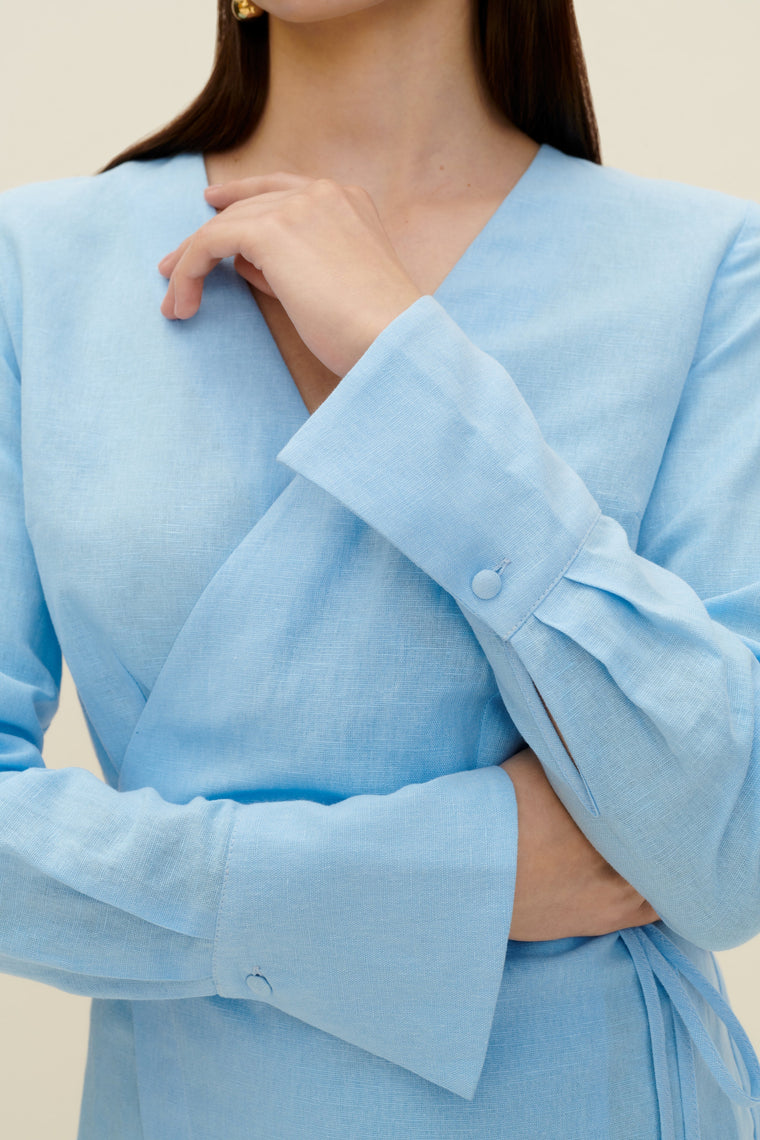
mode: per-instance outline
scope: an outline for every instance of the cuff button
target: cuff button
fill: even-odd
[[[473,593],[479,598],[483,600],[491,599],[497,596],[501,590],[502,586],[502,581],[499,574],[493,570],[486,569],[478,572],[472,579],[471,586]]]

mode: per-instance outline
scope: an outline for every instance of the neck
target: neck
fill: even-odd
[[[278,169],[360,185],[369,191],[378,208],[391,209],[410,200],[457,198],[478,185],[492,193],[496,180],[509,183],[513,169],[521,166],[535,145],[491,107],[480,86],[471,37],[471,0],[382,0],[370,7],[332,18],[302,22],[269,16],[270,85],[265,110],[251,138],[214,165],[228,177],[242,177]],[[502,167],[495,173],[495,154]]]

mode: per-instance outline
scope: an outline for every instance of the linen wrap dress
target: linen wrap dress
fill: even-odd
[[[207,278],[201,310],[188,322],[164,319],[158,260],[210,217],[202,155],[126,163],[105,174],[31,184],[0,195],[0,970],[94,999],[79,1140],[733,1140],[757,1135],[758,1063],[728,1007],[712,950],[737,945],[760,932],[760,793],[757,714],[760,599],[760,205],[730,195],[599,166],[545,145],[433,296],[425,294],[390,323],[310,417],[248,287],[226,260]],[[536,752],[557,794],[594,845],[655,907],[661,922],[601,937],[528,944],[509,940],[518,833],[513,784],[498,764],[528,743]],[[44,768],[40,747],[57,702],[62,651],[73,675],[104,774]]]

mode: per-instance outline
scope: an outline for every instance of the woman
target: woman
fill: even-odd
[[[738,944],[759,932],[756,722],[760,457],[760,206],[731,196],[602,167],[571,0],[270,0],[265,7],[222,2],[216,70],[200,99],[172,125],[91,176],[23,187],[0,198],[2,554],[0,852],[0,967],[95,999],[79,1140],[494,1138],[722,1140],[755,1135],[760,1076],[752,1050],[724,1000],[712,949]],[[62,647],[77,685],[107,783],[78,768],[46,772],[38,750],[56,702]]]

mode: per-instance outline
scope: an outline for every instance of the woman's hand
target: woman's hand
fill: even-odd
[[[609,865],[579,829],[554,792],[534,752],[526,748],[500,765],[514,784],[518,813],[518,852],[516,885],[510,938],[522,941],[539,941],[578,936],[595,936],[657,921],[658,915],[641,895]]]
[[[171,279],[160,311],[168,318],[187,319],[195,314],[201,302],[204,278],[223,259],[233,255],[235,270],[252,285],[279,300],[305,344],[324,365],[342,379],[386,325],[423,295],[407,274],[386,233],[370,195],[360,186],[345,186],[329,179],[312,179],[289,173],[275,173],[226,183],[206,190],[206,198],[219,212],[158,263],[160,272]]]

